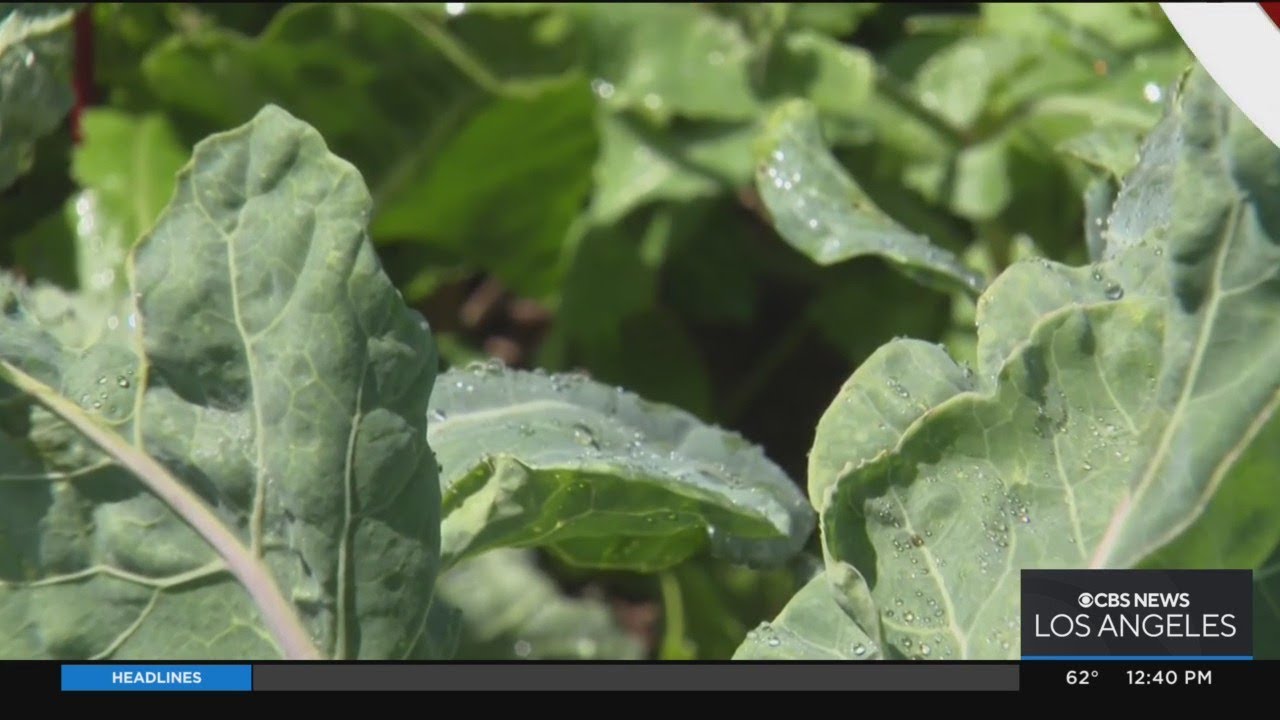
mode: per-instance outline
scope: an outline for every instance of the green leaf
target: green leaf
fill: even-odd
[[[428,437],[441,465],[445,517],[441,528],[447,565],[492,548],[545,546],[574,565],[635,570],[656,570],[676,564],[708,545],[714,553],[731,561],[774,564],[796,553],[811,533],[813,518],[796,487],[759,449],[733,433],[703,423],[687,413],[575,375],[549,375],[504,369],[496,361],[442,374],[433,393]]]
[[[585,43],[584,65],[595,79],[593,87],[608,109],[639,112],[663,121],[673,116],[720,121],[751,121],[759,108],[748,74],[751,46],[738,25],[694,4],[681,3],[623,4],[577,4],[566,6]]]
[[[834,37],[843,37],[852,33],[866,17],[876,11],[878,3],[795,3],[786,5],[788,11],[787,22],[791,27],[812,29]]]
[[[563,242],[589,191],[591,164],[596,156],[595,101],[584,78],[527,59],[558,52],[565,39],[539,40],[535,23],[520,15],[469,13],[443,23],[416,7],[387,4],[303,5],[286,6],[259,36],[251,38],[216,28],[173,38],[149,54],[143,66],[152,91],[175,117],[195,118],[197,126],[237,124],[266,102],[277,104],[314,125],[339,153],[353,161],[370,183],[375,203],[374,237],[377,243],[419,243],[497,275],[506,285],[525,295],[553,300],[563,268]]]
[[[707,558],[698,558],[682,564],[666,572],[663,577],[664,613],[667,644],[661,659],[725,660],[730,658],[752,628],[765,619],[775,616],[821,563],[815,557],[800,555],[793,566],[763,570],[756,570]]]
[[[645,654],[642,644],[619,627],[607,605],[600,600],[567,596],[551,577],[537,566],[535,552],[526,550],[500,549],[484,553],[461,563],[442,574],[437,585],[437,598],[460,608],[463,626],[460,645],[453,660],[640,660]]]
[[[1197,521],[1177,538],[1147,561],[1146,566],[1168,568],[1203,568],[1214,569],[1262,568],[1272,550],[1280,545],[1280,493],[1275,492],[1276,477],[1280,477],[1280,454],[1275,451],[1280,445],[1280,416],[1273,416],[1256,436],[1223,477],[1217,490]]]
[[[403,18],[412,25],[463,73],[479,86],[498,96],[532,97],[549,85],[560,84],[567,75],[574,73],[580,44],[568,15],[569,9],[558,3],[464,3],[461,11],[450,11],[450,4],[425,4],[377,3],[385,10]]]
[[[1205,517],[1205,509],[1232,481],[1228,476],[1280,404],[1280,307],[1275,290],[1280,273],[1280,151],[1255,129],[1198,68],[1188,76],[1169,116],[1150,138],[1112,217],[1130,218],[1120,229],[1113,221],[1104,263],[1075,269],[1042,260],[1015,264],[978,301],[978,372],[966,373],[937,347],[909,339],[887,345],[857,370],[819,423],[810,465],[810,498],[819,510],[829,577],[847,614],[880,623],[881,644],[906,657],[924,657],[922,642],[938,657],[995,658],[1019,656],[1017,570],[1026,567],[1124,568],[1142,565]],[[1227,536],[1247,530],[1248,514],[1214,523]],[[1146,192],[1146,182],[1164,183],[1160,193]],[[1269,487],[1253,491],[1274,495],[1274,474]],[[1168,207],[1131,206],[1156,200]]]
[[[971,128],[977,123],[990,101],[990,96],[1004,77],[1017,71],[1028,59],[1028,48],[1005,37],[979,36],[962,39],[930,57],[921,68],[915,80],[916,89],[921,105],[939,116],[954,127],[962,130]]]
[[[836,603],[832,589],[825,574],[819,573],[812,578],[790,601],[774,621],[761,624],[750,632],[733,656],[734,660],[778,661],[783,660],[816,661],[843,660],[882,660],[882,652],[873,640]]]
[[[772,115],[757,148],[757,188],[780,235],[795,248],[824,266],[864,255],[878,255],[909,276],[945,289],[965,288],[972,292],[983,287],[982,276],[966,267],[951,253],[932,245],[928,239],[907,230],[879,210],[824,146],[816,112],[811,105],[800,100],[784,104]]]
[[[558,290],[566,259],[561,256],[565,237],[587,198],[596,151],[593,99],[584,81],[569,81],[529,99],[508,98],[491,101],[435,155],[421,174],[406,180],[384,196],[373,230],[382,239],[418,238],[494,273],[513,289],[525,295],[546,296]]]
[[[595,187],[591,205],[592,218],[599,224],[614,223],[638,206],[662,200],[683,201],[715,196],[749,183],[752,169],[751,145],[755,132],[751,126],[742,124],[704,123],[677,126],[661,129],[649,126],[643,119],[625,114],[604,113],[600,115],[601,152],[594,169]]]
[[[251,123],[201,142],[180,174],[174,199],[129,262],[128,321],[82,346],[34,295],[6,288],[0,325],[0,391],[21,391],[0,410],[0,615],[5,621],[0,657],[249,659],[274,657],[401,658],[414,654],[434,631],[426,622],[439,551],[439,484],[426,438],[426,411],[437,361],[429,333],[387,280],[367,239],[370,194],[353,166],[331,154],[316,131],[278,108],[268,106]]]
[[[1142,47],[1165,40],[1170,32],[1170,25],[1159,8],[1148,3],[984,3],[981,8],[984,25],[993,32],[1018,36],[1044,44],[1060,45],[1068,42],[1094,54],[1118,48]]]
[[[83,141],[74,154],[72,173],[81,186],[93,190],[102,209],[102,219],[112,225],[112,232],[119,235],[108,240],[126,252],[152,226],[173,195],[177,173],[187,159],[188,153],[165,117],[159,114],[131,115],[108,109],[92,109],[83,115]]]
[[[1110,128],[1075,137],[1060,145],[1059,150],[1082,161],[1086,164],[1107,173],[1116,181],[1120,181],[1131,171],[1138,161],[1138,154],[1141,138],[1131,130],[1120,128]]]
[[[50,217],[19,240],[18,260],[33,264],[39,275],[110,301],[126,291],[125,257],[146,230],[150,229],[173,194],[176,174],[188,155],[162,114],[134,116],[107,109],[93,109],[82,117],[83,139],[73,155],[73,175],[83,189],[67,200],[62,212]],[[50,261],[65,262],[70,257],[73,267],[59,268]]]
[[[256,38],[218,27],[204,27],[194,32],[173,35],[153,49],[142,62],[143,74],[157,105],[178,120],[178,128],[199,133],[248,121],[266,103],[275,103],[317,128],[335,150],[355,164],[366,178],[376,201],[395,190],[397,183],[416,178],[427,161],[488,96],[401,13],[383,6],[350,4],[293,4],[284,8]]]
[[[71,108],[73,100],[70,84],[71,52],[71,23],[75,11],[67,4],[2,3],[0,7],[0,191],[7,187],[28,170],[34,161],[35,141],[55,129]]]
[[[859,48],[853,47],[812,32],[799,31],[787,34],[778,50],[778,56],[771,59],[765,84],[775,94],[805,97],[824,115],[840,117],[861,117],[865,105],[872,101],[876,68],[872,56]]]

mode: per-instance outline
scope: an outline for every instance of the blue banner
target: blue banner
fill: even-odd
[[[252,665],[137,665],[95,664],[91,665],[63,665],[61,669],[61,691],[250,691],[252,687]]]

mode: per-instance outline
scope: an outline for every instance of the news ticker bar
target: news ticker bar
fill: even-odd
[[[135,665],[105,664],[60,665],[58,689],[63,692],[148,691],[244,692],[283,691],[602,690],[959,690],[1014,691],[1019,690],[1019,666],[1015,663],[740,663],[575,663],[527,662],[508,664],[412,664],[352,663]]]
[[[1032,691],[1048,689],[1087,691],[1093,688],[1187,688],[1233,690],[1265,687],[1280,676],[1280,662],[1203,657],[1185,660],[1116,658],[998,662],[768,662],[698,663],[672,662],[565,663],[551,662],[495,663],[421,663],[111,664],[0,663],[0,688],[38,692],[194,692],[524,690],[731,690]]]

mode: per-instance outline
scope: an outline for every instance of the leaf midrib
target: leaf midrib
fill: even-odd
[[[1172,443],[1175,429],[1182,427],[1182,416],[1196,385],[1208,346],[1208,339],[1215,325],[1222,298],[1222,278],[1229,249],[1236,241],[1236,230],[1243,207],[1241,200],[1237,198],[1227,223],[1221,234],[1214,259],[1214,268],[1210,278],[1208,305],[1198,328],[1193,356],[1184,378],[1178,401],[1165,424],[1155,453],[1150,456],[1142,476],[1137,485],[1114,512],[1105,532],[1089,563],[1089,569],[1105,568],[1124,530],[1124,524],[1155,481],[1158,471],[1165,466]],[[1144,555],[1154,548],[1148,547]]]
[[[575,404],[563,401],[543,399],[538,399],[484,409],[450,413],[444,419],[430,423],[427,431],[429,444],[440,432],[447,432],[449,428],[497,419],[538,413],[544,410],[567,409],[583,413],[595,414],[594,412]]]

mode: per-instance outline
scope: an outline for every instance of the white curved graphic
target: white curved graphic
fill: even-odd
[[[1160,3],[1161,7],[1196,58],[1244,114],[1273,142],[1280,146],[1280,30],[1258,3]]]

